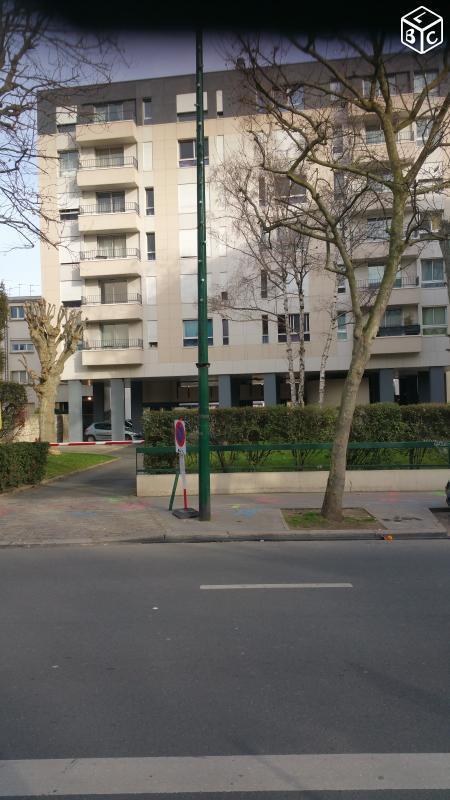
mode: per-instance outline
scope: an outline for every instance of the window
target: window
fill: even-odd
[[[269,331],[268,316],[267,314],[263,314],[261,318],[262,326],[262,344],[268,344],[269,342]]]
[[[346,312],[340,312],[337,316],[337,340],[347,340],[347,325]]]
[[[383,278],[385,269],[385,264],[380,264],[378,265],[370,265],[368,268],[368,284],[369,288],[379,286]]]
[[[229,345],[229,320],[224,318],[222,318],[222,344],[225,345]]]
[[[150,348],[154,348],[158,347],[157,320],[150,320],[147,322],[148,336],[148,343]]]
[[[334,129],[333,140],[333,144],[332,146],[333,154],[342,154],[343,150],[343,130],[342,126],[338,126]]]
[[[185,167],[196,166],[197,162],[197,158],[196,139],[190,139],[188,140],[179,140],[179,167]],[[204,143],[204,161],[205,165],[209,165],[209,147],[208,138],[205,136]]]
[[[438,70],[431,70],[423,72],[414,72],[414,94],[418,94],[422,92],[431,82],[435,80],[438,74]],[[429,90],[428,91],[429,96],[438,96],[438,87],[434,88]]]
[[[428,138],[432,124],[432,119],[423,118],[416,121],[416,141],[418,145],[425,144]]]
[[[388,239],[390,234],[389,231],[391,223],[391,218],[369,218],[367,221],[367,238],[373,240],[383,240]]]
[[[25,319],[24,306],[12,305],[14,306],[10,306],[10,318],[13,320],[21,320]]]
[[[299,341],[300,320],[300,316],[297,312],[293,314],[289,314],[289,327],[291,334],[291,340],[295,342]],[[278,342],[287,342],[287,337],[285,319],[285,315],[278,315]],[[309,317],[309,313],[304,313],[304,337],[305,341],[310,341]]]
[[[345,194],[346,182],[346,177],[344,173],[339,171],[339,172],[334,171],[333,175],[334,185],[334,198],[336,199],[341,197]]]
[[[198,346],[198,320],[194,319],[195,320],[183,320],[183,346],[187,347],[192,346]],[[208,345],[213,345],[213,327],[212,320],[211,318],[207,320],[208,340]]]
[[[387,309],[384,314],[381,322],[380,327],[385,328],[397,328],[402,326],[402,310],[400,307],[396,308],[392,307]]]
[[[267,273],[265,270],[261,270],[260,275],[260,288],[261,298],[266,299],[268,295],[268,278]]]
[[[446,306],[442,306],[438,307],[422,308],[422,331],[423,335],[443,335],[447,334],[447,310]]]
[[[11,352],[14,353],[30,352],[34,352],[34,346],[32,342],[27,342],[11,341]]]
[[[59,151],[59,171],[61,176],[63,176],[77,171],[78,165],[78,150],[71,150],[67,151]]]
[[[95,166],[100,168],[105,167],[109,167],[124,166],[124,152],[123,147],[102,148],[95,151],[96,162]]]
[[[96,105],[94,105],[94,117],[96,122],[111,122],[125,119],[124,118],[124,109],[123,102],[112,102]]]
[[[381,144],[385,142],[384,133],[382,129],[378,126],[374,125],[365,125],[365,140],[367,144]]]
[[[289,205],[296,205],[304,203],[306,200],[306,188],[295,183],[285,176],[275,176],[275,189],[279,200]]]
[[[422,279],[421,283],[422,287],[441,287],[445,285],[443,259],[425,259],[421,261],[421,271]]]
[[[128,323],[106,323],[101,325],[101,344],[103,348],[128,348],[130,344],[129,339],[129,334]]]
[[[99,213],[104,213],[125,212],[125,195],[124,191],[119,191],[117,192],[102,192],[96,194],[96,211]]]
[[[118,280],[116,281],[104,281],[100,282],[100,293],[101,303],[103,304],[122,303],[127,302],[128,292],[127,280]]]
[[[63,302],[62,300],[62,305],[67,308],[76,308],[81,307],[81,300],[64,300]]]
[[[62,133],[69,134],[75,133],[76,129],[76,124],[74,123],[65,123],[61,124],[57,124],[56,128],[58,133]]]
[[[70,220],[77,220],[78,218],[79,213],[79,209],[60,209],[59,213],[60,219],[61,221]]]
[[[338,293],[345,293],[346,291],[346,280],[344,276],[340,274],[337,278],[337,289]]]
[[[145,189],[146,197],[146,215],[154,215],[155,211],[154,204],[154,187],[150,187]]]
[[[413,130],[412,126],[409,125],[397,131],[396,136],[396,142],[409,141],[414,141],[414,137]]]
[[[267,201],[266,182],[265,177],[261,176],[258,181],[259,201],[259,205],[263,207],[267,205]]]
[[[304,86],[297,86],[290,90],[289,97],[290,97],[290,101],[294,109],[304,109]]]
[[[329,88],[330,93],[331,95],[331,99],[342,99],[340,98],[335,96],[340,95],[341,95],[343,91],[343,86],[341,82],[336,80],[334,81],[330,81]]]
[[[126,258],[126,236],[97,236],[97,256],[100,258]]]
[[[155,244],[155,232],[150,232],[146,234],[147,244],[147,260],[151,260],[151,261],[156,259]]]
[[[29,382],[28,375],[26,370],[14,370],[10,372],[10,381],[27,385]]]
[[[143,101],[143,121],[144,125],[151,124],[152,120],[152,100],[149,98],[144,98]]]

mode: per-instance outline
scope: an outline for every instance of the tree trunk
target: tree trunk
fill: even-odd
[[[283,296],[283,306],[285,322],[286,336],[286,353],[288,365],[288,371],[291,399],[292,405],[298,405],[297,390],[295,375],[291,332],[289,322],[288,299],[287,294],[284,287]]]
[[[363,334],[354,349],[350,366],[344,386],[336,427],[330,462],[330,470],[321,512],[323,516],[330,520],[342,520],[342,506],[345,483],[347,450],[351,427],[359,388],[365,368],[370,356],[370,343]]]
[[[330,317],[330,322],[325,341],[324,347],[322,353],[320,365],[319,380],[319,388],[318,403],[321,408],[323,405],[325,395],[326,367],[336,324],[337,314],[337,294],[338,286],[337,277],[336,277],[334,294]]]
[[[49,381],[41,385],[39,409],[39,419],[40,441],[52,442],[56,441],[55,416],[55,405],[59,381],[55,383],[54,381]]]
[[[298,399],[299,405],[304,406],[305,402],[305,341],[304,318],[304,296],[303,291],[299,291],[299,360],[298,383]]]

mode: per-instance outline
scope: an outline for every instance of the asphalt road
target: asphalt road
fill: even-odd
[[[450,753],[449,692],[450,544],[445,541],[418,542],[258,543],[11,549],[0,553],[0,797],[26,797],[39,793],[57,796],[112,798],[202,798],[304,800],[438,800],[450,797],[450,786],[433,765],[432,754]],[[113,776],[116,762],[99,762],[104,778],[55,782],[53,759],[68,759],[56,766],[84,770],[90,759],[142,759],[116,763],[133,777],[123,790]],[[420,787],[404,786],[388,759],[376,764],[373,778],[364,760],[367,754],[413,754]],[[348,755],[342,776],[333,783],[334,762],[302,761],[302,757]],[[275,783],[272,791],[261,791],[259,781],[264,781],[264,756],[276,758],[270,766]],[[235,785],[229,778],[230,756],[242,756]],[[293,776],[297,768],[312,775],[303,792]],[[190,764],[193,771],[188,793],[178,786]],[[283,588],[241,588],[256,584],[289,584]],[[151,774],[154,781],[150,794],[142,789]],[[327,791],[355,785],[358,791]],[[300,756],[294,764],[282,759],[292,755]]]

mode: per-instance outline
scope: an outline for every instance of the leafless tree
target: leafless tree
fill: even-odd
[[[80,310],[66,308],[62,306],[57,309],[55,305],[46,302],[42,297],[34,301],[29,301],[24,304],[25,316],[29,328],[30,336],[39,358],[41,368],[39,373],[29,367],[24,356],[22,362],[29,376],[31,385],[39,399],[39,418],[40,440],[51,442],[55,436],[55,420],[54,411],[58,388],[65,365],[70,356],[76,351],[83,335],[83,324]]]
[[[308,274],[320,267],[312,239],[286,227],[269,230],[273,219],[289,219],[293,208],[298,209],[305,202],[305,192],[296,190],[295,185],[285,177],[262,172],[256,168],[252,141],[243,135],[240,148],[233,151],[212,173],[211,181],[222,196],[222,205],[225,209],[215,221],[219,225],[226,222],[231,229],[231,236],[226,237],[228,248],[236,253],[235,267],[229,269],[226,286],[222,286],[210,299],[210,310],[240,320],[272,320],[281,325],[285,343],[291,404],[303,406],[305,391],[305,291]],[[271,163],[288,165],[277,140],[268,137],[266,151],[271,147]]]
[[[248,128],[259,151],[258,167],[270,174],[287,178],[307,194],[307,218],[292,211],[290,219],[274,220],[267,230],[283,226],[336,250],[339,258],[339,271],[347,281],[351,298],[353,329],[352,357],[343,389],[322,512],[329,519],[341,519],[348,442],[359,387],[383,316],[388,304],[402,256],[407,255],[419,234],[439,225],[439,213],[449,196],[448,134],[450,97],[448,89],[448,52],[444,51],[420,58],[414,69],[422,74],[413,88],[408,82],[411,74],[394,55],[390,54],[382,34],[365,43],[351,39],[334,43],[334,53],[338,50],[351,58],[335,59],[327,57],[329,43],[292,37],[289,43],[291,50],[297,49],[301,60],[308,59],[300,86],[297,67],[284,63],[283,50],[275,47],[270,55],[260,47],[258,36],[239,40],[240,53],[236,65],[243,77],[243,98],[249,106]],[[384,271],[371,302],[366,304],[359,289],[357,268],[367,256],[367,244],[360,248],[355,242],[364,230],[367,239],[384,239],[383,259]],[[274,165],[266,154],[267,124],[279,128],[296,148],[287,169]],[[256,103],[264,113],[250,114]],[[380,246],[373,242],[373,253]]]
[[[62,108],[66,101],[65,89],[83,82],[107,81],[115,58],[119,53],[113,41],[107,36],[82,33],[67,29],[61,21],[52,17],[38,5],[18,0],[3,0],[0,4],[0,224],[18,233],[23,245],[31,247],[38,238],[47,239],[47,227],[46,222],[50,222],[48,198],[39,193],[36,180],[39,171],[46,168],[38,159],[36,130],[36,96],[58,89]]]

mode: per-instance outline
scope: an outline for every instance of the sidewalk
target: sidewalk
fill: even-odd
[[[445,492],[426,492],[350,493],[345,496],[345,507],[363,507],[381,521],[379,530],[329,531],[295,531],[288,528],[281,514],[280,508],[321,507],[322,494],[284,494],[226,495],[211,497],[212,517],[210,522],[201,522],[197,519],[179,520],[168,511],[168,498],[139,498],[135,497],[134,448],[116,449],[114,454],[119,456],[115,461],[32,488],[0,494],[0,546],[25,546],[114,543],[137,541],[144,542],[164,542],[280,540],[378,539],[389,533],[395,538],[447,538],[446,523],[440,524],[429,509],[445,507]],[[182,499],[178,493],[173,508],[182,508]],[[198,509],[197,497],[189,497],[189,505]]]

